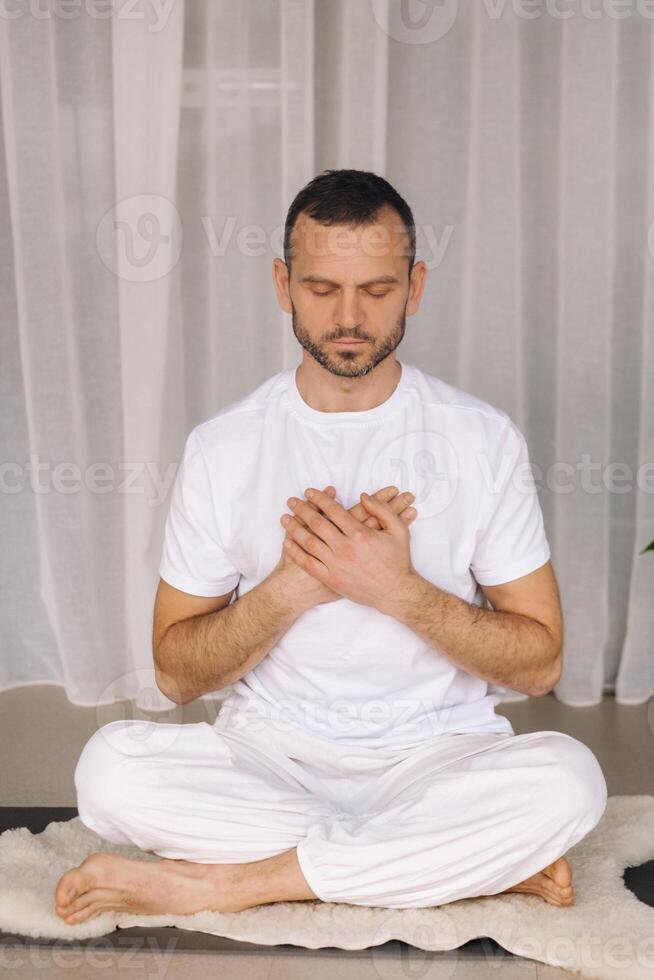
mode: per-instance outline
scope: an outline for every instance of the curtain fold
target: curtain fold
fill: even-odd
[[[625,315],[618,301],[624,296],[628,315],[619,323],[621,344],[616,344],[616,351],[628,343],[630,377],[622,383],[621,394],[628,410],[628,427],[622,428],[625,416],[617,416],[614,438],[617,445],[625,438],[638,463],[639,483],[643,489],[616,512],[613,524],[615,530],[613,556],[626,573],[621,578],[616,615],[622,626],[609,651],[616,675],[615,696],[619,703],[638,704],[649,698],[654,690],[654,571],[649,560],[654,552],[640,553],[654,538],[654,107],[654,36],[652,31],[641,35],[631,30],[623,54],[624,75],[622,87],[623,104],[635,95],[636,107],[642,110],[643,125],[638,131],[625,133],[626,166],[617,185],[622,188],[625,180],[637,188],[640,208],[621,194],[636,233],[636,243],[647,242],[647,249],[635,247],[621,236],[619,242],[624,251],[621,286],[625,285],[614,298],[616,317]],[[627,287],[633,291],[633,298],[626,294]]]
[[[83,479],[95,461],[117,461],[123,456],[118,309],[115,282],[105,276],[93,242],[98,213],[115,203],[112,159],[114,138],[111,89],[111,25],[85,17],[73,21],[25,16],[0,22],[0,79],[2,102],[2,188],[3,317],[2,458],[2,589],[0,604],[4,630],[1,684],[4,688],[37,682],[62,684],[73,700],[90,704],[96,689],[98,665],[112,659],[112,674],[123,658],[126,641],[121,573],[124,563],[122,502],[117,494],[87,493]]]
[[[39,683],[60,684],[75,704],[100,705],[131,697],[142,707],[171,707],[154,686],[151,647],[152,611],[169,492],[188,430],[301,357],[289,317],[276,306],[270,263],[281,253],[285,213],[298,189],[324,168],[370,169],[390,179],[414,210],[419,254],[429,269],[419,313],[409,319],[399,356],[507,411],[526,436],[565,612],[565,667],[554,695],[568,705],[597,704],[608,691],[622,704],[642,703],[654,694],[654,553],[639,554],[654,537],[654,270],[654,21],[633,8],[628,16],[585,16],[580,5],[568,16],[522,16],[514,5],[458,4],[425,5],[339,0],[176,0],[139,16],[58,15],[59,4],[41,2],[42,16],[0,17],[0,377],[1,381],[0,608],[4,628],[0,689]]]
[[[556,458],[575,479],[565,478],[575,492],[556,492],[553,497],[554,548],[570,556],[567,562],[559,564],[559,579],[566,625],[568,649],[583,648],[589,652],[581,659],[569,658],[565,678],[561,679],[556,694],[567,703],[597,703],[602,695],[604,644],[608,627],[608,577],[609,493],[593,492],[579,477],[577,468],[585,455],[606,467],[611,414],[612,334],[611,292],[615,228],[614,173],[617,148],[615,137],[616,85],[616,47],[619,36],[619,21],[573,19],[561,29],[561,89],[559,105],[557,195],[557,302],[554,317],[557,350],[555,442]],[[594,153],[587,151],[591,139]]]
[[[175,205],[183,51],[183,2],[174,4],[164,30],[153,32],[147,20],[112,17],[114,151],[116,205],[111,214],[112,232],[106,242],[115,250],[118,299],[124,461],[131,478],[122,495],[124,555],[122,584],[125,598],[126,640],[124,651],[125,671],[115,673],[101,695],[103,702],[113,696],[134,698],[139,706],[157,705],[162,699],[153,681],[151,660],[152,610],[158,577],[159,540],[156,509],[152,506],[160,486],[158,465],[167,398],[165,386],[167,327],[170,314],[170,282],[182,245],[181,221]]]

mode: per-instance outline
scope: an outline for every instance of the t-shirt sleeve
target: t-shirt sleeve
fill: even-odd
[[[212,597],[226,594],[234,589],[238,583],[240,574],[225,552],[218,529],[209,471],[197,435],[193,429],[187,438],[182,459],[175,476],[164,532],[164,539],[159,571],[160,577],[177,589],[194,595]]]
[[[499,451],[492,467],[481,466],[482,507],[474,552],[470,567],[477,582],[482,585],[496,585],[508,582],[530,573],[545,564],[551,556],[525,438],[510,419],[500,441]]]

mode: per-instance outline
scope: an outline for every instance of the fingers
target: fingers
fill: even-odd
[[[372,496],[379,500],[389,503],[394,513],[399,516],[409,525],[417,516],[416,509],[409,506],[414,499],[414,495],[408,491],[399,494],[397,487],[392,485],[378,489]],[[376,517],[368,512],[360,501],[347,510],[349,514],[367,527],[377,530],[381,529],[381,525]],[[309,528],[308,520],[312,511],[320,515],[322,510],[316,502],[304,499],[302,509],[298,506],[293,508],[289,507],[293,512],[296,521],[304,528]],[[333,499],[337,496],[334,485],[327,485],[324,489],[324,494]],[[288,498],[294,500],[298,498]],[[322,530],[326,530],[325,525]]]
[[[310,487],[305,489],[306,500],[301,500],[295,505],[295,498],[289,498],[289,506],[293,505],[294,511],[300,514],[312,530],[321,537],[326,543],[336,547],[339,542],[339,530],[342,535],[348,536],[360,532],[361,522],[356,520],[345,508],[328,494],[315,488]],[[309,503],[316,504],[325,516],[311,514]]]
[[[395,494],[391,499],[387,501],[393,512],[404,520],[408,525],[417,515],[416,509],[409,506],[414,499],[414,495],[409,491]],[[381,526],[377,518],[373,515],[369,515],[368,519],[364,521],[365,525],[381,530]],[[381,499],[378,493],[371,495],[378,499]]]
[[[403,518],[408,524],[418,516],[415,508],[409,509],[409,504],[414,500],[414,496],[410,491],[399,493],[396,486],[390,485],[377,491],[371,496],[389,503],[395,513]],[[376,530],[381,529],[381,525],[376,517],[367,513],[364,506],[359,502],[348,511],[366,526]]]
[[[286,543],[290,540],[296,547],[301,548],[306,554],[324,562],[329,555],[330,549],[322,536],[315,530],[315,526],[318,521],[330,524],[327,520],[313,511],[313,516],[309,518],[310,524],[306,526],[293,517],[284,514],[280,520],[286,531],[286,538],[283,545],[290,550],[291,556],[297,552]],[[333,533],[338,534],[337,530],[333,528]],[[297,498],[288,498],[292,501]]]
[[[330,495],[322,491],[314,491],[321,496],[323,502],[319,504],[314,501],[305,500],[295,497],[288,498],[286,502],[294,517],[298,519],[295,523],[304,533],[304,540],[297,540],[306,550],[310,550],[306,545],[307,536],[313,536],[320,541],[320,545],[326,545],[333,550],[337,548],[341,542],[344,534],[339,525],[333,522],[327,513],[328,508],[332,510],[332,515],[338,514],[341,521],[340,513],[347,514],[340,504],[334,500]],[[360,527],[359,522],[355,522],[348,513],[347,516],[352,520],[356,527]],[[295,526],[292,522],[291,527]]]
[[[370,526],[377,527],[379,526],[376,518],[368,513],[362,503],[359,501],[348,510],[356,519]],[[377,491],[374,495],[376,498],[388,502],[398,494],[397,488],[393,486],[388,486]],[[369,523],[370,520],[374,523]]]
[[[323,489],[326,491],[324,492],[329,494],[334,499],[336,495],[336,491],[333,485],[329,485]],[[308,526],[302,518],[298,512],[295,515],[296,518],[302,526],[306,527]],[[314,504],[309,505],[317,512],[319,512],[319,508]],[[359,504],[362,510],[366,509]]]
[[[406,510],[413,501],[415,499],[413,494],[407,491],[397,495],[389,503],[389,504],[395,514],[400,515]]]
[[[404,520],[407,525],[416,519],[417,515],[415,508],[405,508],[405,510],[399,515],[402,520]],[[377,519],[371,515],[367,520],[363,522],[366,526],[376,530],[381,530],[381,525]]]

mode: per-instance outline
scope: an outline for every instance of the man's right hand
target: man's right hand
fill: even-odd
[[[271,574],[275,575],[285,592],[296,595],[303,609],[311,608],[316,605],[334,601],[343,597],[339,593],[335,592],[306,571],[292,559],[282,546],[281,558]],[[418,516],[414,508],[409,514],[412,498],[408,492],[399,493],[396,487],[390,486],[376,491],[372,496],[382,501],[389,503],[395,514],[401,517],[409,524]],[[374,529],[380,529],[380,524],[374,516],[369,514],[359,501],[349,509],[349,513],[365,525]],[[336,495],[335,488],[331,484],[323,489],[333,499]],[[298,515],[292,515],[302,522]],[[319,511],[315,505],[310,505]]]

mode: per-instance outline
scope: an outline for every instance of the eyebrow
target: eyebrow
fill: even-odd
[[[400,279],[389,274],[384,274],[357,285],[364,287],[375,284],[400,284]],[[299,283],[321,283],[336,286],[341,285],[325,277],[314,275],[305,275],[299,279]]]

